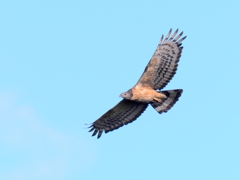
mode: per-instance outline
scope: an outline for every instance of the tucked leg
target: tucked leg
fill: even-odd
[[[156,98],[165,99],[167,98],[167,96],[163,94],[159,93],[157,93],[156,97],[155,95]]]
[[[161,102],[162,100],[160,98],[155,97],[152,99],[158,102]]]

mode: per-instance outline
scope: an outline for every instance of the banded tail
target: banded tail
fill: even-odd
[[[152,102],[150,103],[152,106],[157,112],[161,114],[161,113],[166,112],[173,107],[176,102],[177,102],[183,91],[182,89],[178,89],[174,90],[160,91],[159,92],[161,93],[167,96],[168,97],[161,102]]]

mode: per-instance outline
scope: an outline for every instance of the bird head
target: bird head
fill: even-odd
[[[131,99],[131,98],[133,95],[131,90],[129,90],[120,94],[120,97],[127,99]]]

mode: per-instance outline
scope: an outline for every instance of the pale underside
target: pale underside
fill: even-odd
[[[160,93],[153,89],[148,85],[141,85],[139,84],[135,86],[131,89],[133,95],[130,99],[134,101],[147,102],[147,103],[155,101],[159,102],[163,101],[161,100],[166,98],[166,96],[165,95]]]

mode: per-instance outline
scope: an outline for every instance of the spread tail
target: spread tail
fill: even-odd
[[[178,89],[174,90],[160,91],[159,92],[167,96],[167,98],[163,100],[161,101],[163,102],[152,102],[150,103],[155,110],[159,113],[162,114],[160,113],[166,112],[173,107],[176,102],[177,102],[183,91],[182,89]]]

